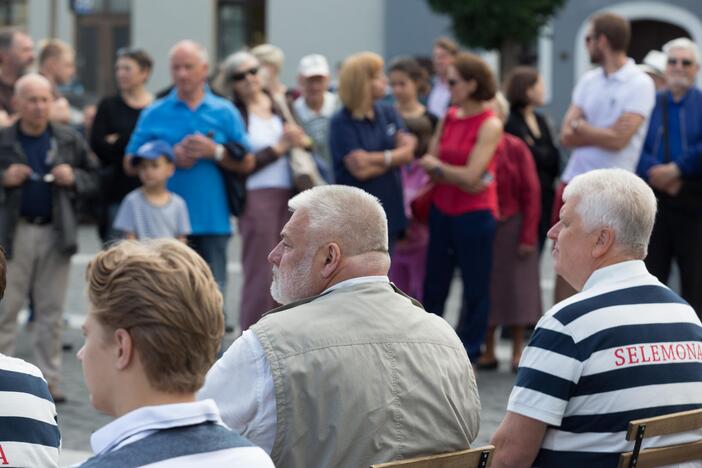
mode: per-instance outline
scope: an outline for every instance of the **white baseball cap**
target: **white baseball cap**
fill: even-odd
[[[298,70],[300,75],[306,78],[313,76],[330,76],[330,71],[328,63],[325,57],[319,54],[312,54],[304,57],[300,60]]]

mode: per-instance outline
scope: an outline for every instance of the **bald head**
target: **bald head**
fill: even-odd
[[[14,94],[17,97],[37,89],[41,91],[46,91],[50,96],[52,86],[49,80],[45,77],[36,73],[30,73],[22,77],[15,83]]]
[[[20,78],[15,85],[14,100],[14,106],[20,118],[23,130],[34,132],[42,132],[44,128],[48,125],[50,110],[53,98],[51,90],[52,86],[48,79],[36,73],[31,73]]]
[[[182,40],[175,44],[169,51],[169,60],[173,61],[174,56],[179,55],[192,55],[195,57],[201,62],[205,64],[209,64],[209,57],[207,49],[203,45],[191,40]]]
[[[176,89],[180,98],[186,101],[198,101],[202,96],[204,92],[204,85],[207,79],[208,71],[208,55],[206,49],[198,43],[188,40],[183,40],[174,45],[169,54],[171,75]]]

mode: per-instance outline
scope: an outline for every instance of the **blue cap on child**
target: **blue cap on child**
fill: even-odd
[[[163,155],[173,162],[175,158],[171,146],[166,141],[160,140],[154,140],[149,142],[148,142],[139,147],[132,159],[132,165],[137,165],[140,159],[147,159],[154,160]]]

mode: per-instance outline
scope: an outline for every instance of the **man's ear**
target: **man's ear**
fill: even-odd
[[[598,230],[597,238],[592,250],[592,254],[594,258],[600,258],[608,253],[611,249],[615,242],[615,232],[611,228],[605,227]]]
[[[113,338],[116,343],[116,348],[115,365],[118,370],[125,370],[130,364],[133,359],[134,351],[133,341],[128,331],[120,328],[115,331]]]
[[[322,250],[323,260],[323,264],[321,274],[324,279],[329,278],[339,267],[341,260],[341,251],[339,245],[336,243],[332,242],[325,245]]]

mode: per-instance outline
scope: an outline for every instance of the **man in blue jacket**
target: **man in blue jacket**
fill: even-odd
[[[698,47],[687,38],[678,38],[664,45],[663,50],[667,56],[666,75],[668,90],[658,94],[655,108],[652,114],[647,135],[639,163],[637,173],[652,186],[659,200],[659,211],[651,239],[646,264],[650,272],[664,282],[668,280],[672,260],[676,260],[681,271],[682,296],[695,310],[699,316],[702,312],[702,245],[699,241],[702,236],[702,91],[694,85],[700,68],[700,55]]]

